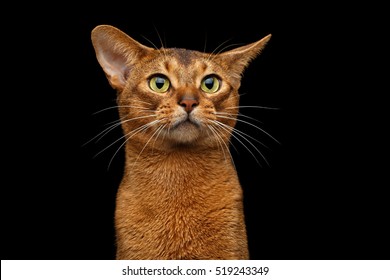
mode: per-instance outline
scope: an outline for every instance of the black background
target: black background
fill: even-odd
[[[8,130],[4,137],[4,181],[2,185],[2,259],[113,259],[115,250],[113,221],[115,194],[122,175],[123,155],[121,149],[107,168],[119,144],[94,156],[121,136],[120,129],[113,130],[98,142],[85,143],[104,129],[106,124],[118,118],[115,109],[96,114],[99,110],[115,105],[115,92],[109,85],[97,60],[90,39],[91,29],[100,24],[114,25],[142,43],[151,46],[149,40],[160,47],[159,35],[167,46],[212,51],[228,40],[225,45],[251,43],[271,33],[271,40],[261,55],[252,62],[243,75],[241,105],[253,105],[280,108],[276,110],[244,109],[240,112],[262,121],[260,126],[277,139],[279,144],[252,127],[241,123],[237,128],[264,142],[268,149],[256,144],[268,161],[269,166],[248,143],[260,164],[253,157],[238,141],[232,141],[236,148],[232,152],[244,191],[246,220],[251,259],[388,259],[387,202],[385,192],[386,182],[383,175],[386,168],[377,157],[379,152],[373,127],[367,99],[361,100],[356,90],[365,90],[360,80],[347,78],[343,70],[350,66],[350,53],[345,45],[346,29],[330,24],[329,18],[336,19],[338,15],[323,16],[317,7],[304,11],[298,6],[270,7],[261,3],[248,4],[241,8],[183,2],[180,6],[150,3],[144,7],[130,7],[116,6],[116,10],[80,12],[77,8],[67,9],[59,7],[43,15],[32,13],[28,18],[15,15],[14,21],[20,25],[5,30],[7,54],[4,59],[8,64],[4,106],[3,129]]]

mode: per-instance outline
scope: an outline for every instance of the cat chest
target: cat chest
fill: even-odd
[[[199,243],[202,236],[200,233],[204,230],[203,225],[207,219],[203,210],[194,206],[190,207],[181,205],[176,202],[162,199],[158,202],[151,204],[149,200],[140,199],[136,200],[133,196],[133,201],[123,201],[119,203],[116,212],[116,225],[118,229],[118,234],[122,236],[128,246],[134,250],[137,248],[149,248],[148,250],[157,256],[162,252],[186,252],[195,245],[194,240]]]
[[[240,186],[233,183],[235,179],[219,181],[208,180],[208,184],[200,185],[200,181],[195,178],[188,180],[176,177],[171,178],[167,177],[162,183],[150,177],[146,181],[146,177],[133,180],[123,180],[117,195],[116,218],[117,235],[119,243],[123,242],[124,248],[128,248],[132,252],[147,252],[155,258],[185,258],[190,255],[198,254],[206,248],[215,243],[215,239],[222,240],[227,233],[238,227],[242,227],[241,222],[242,196]],[[136,185],[135,182],[142,182],[142,185]],[[131,175],[126,178],[131,179]]]

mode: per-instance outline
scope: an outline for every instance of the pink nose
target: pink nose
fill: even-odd
[[[179,100],[179,105],[184,108],[187,113],[190,113],[195,107],[199,105],[199,103],[196,99],[192,98],[185,98],[180,101]]]

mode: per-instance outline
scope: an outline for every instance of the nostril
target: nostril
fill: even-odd
[[[187,101],[182,101],[178,104],[183,107],[189,107],[193,108],[197,106],[198,104],[199,103],[194,100],[189,101],[185,100]]]
[[[195,107],[199,105],[199,102],[195,99],[191,99],[185,98],[187,99],[181,99],[183,100],[179,101],[179,105],[185,109],[188,113],[192,111]]]

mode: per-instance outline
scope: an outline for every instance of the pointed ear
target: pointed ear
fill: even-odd
[[[138,57],[145,55],[153,49],[145,46],[141,44],[113,26],[105,25],[99,25],[92,30],[91,37],[92,43],[95,50],[97,59],[104,71],[111,86],[115,89],[121,91],[125,86],[128,75],[131,70],[133,64],[137,61]]]
[[[256,42],[224,52],[218,55],[223,60],[226,65],[227,62],[229,69],[233,70],[233,73],[237,75],[241,75],[244,70],[254,58],[258,56],[264,48],[271,37],[271,33],[260,40]]]

